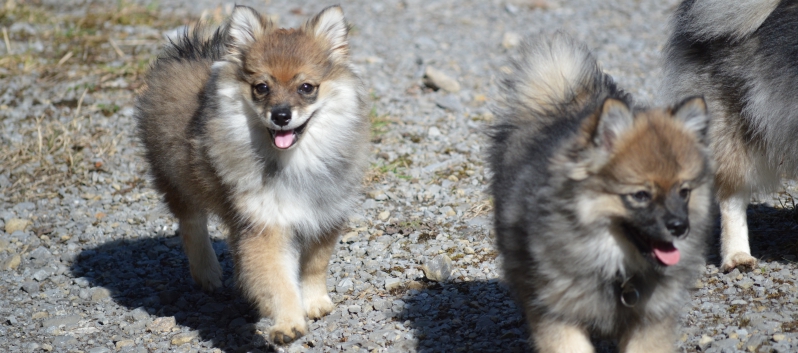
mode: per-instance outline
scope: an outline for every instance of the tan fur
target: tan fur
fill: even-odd
[[[595,351],[590,339],[588,331],[581,326],[560,321],[550,320],[541,320],[537,322],[529,322],[533,332],[533,339],[539,353],[548,353],[552,352],[563,353],[591,353]]]
[[[331,300],[327,293],[326,286],[326,278],[328,263],[338,239],[339,232],[336,230],[314,242],[312,242],[304,248],[300,259],[301,283],[304,307],[306,315],[311,319],[316,319],[324,316],[333,310],[333,305]]]
[[[327,266],[341,230],[356,200],[367,160],[369,127],[363,85],[348,61],[347,26],[340,7],[329,7],[298,29],[275,29],[272,23],[249,7],[237,6],[227,24],[211,35],[202,27],[168,44],[146,78],[147,86],[137,100],[138,127],[155,186],[179,222],[180,232],[192,277],[204,290],[211,291],[222,285],[222,270],[210,241],[207,224],[209,214],[218,215],[230,231],[228,239],[240,290],[258,309],[261,315],[275,320],[269,336],[277,344],[288,344],[307,332],[306,318],[317,319],[334,310],[326,289]],[[277,146],[276,130],[294,133],[292,145]],[[290,109],[290,121],[277,127],[271,112]],[[269,86],[265,92],[258,88],[264,84]]]
[[[619,351],[623,353],[670,353],[676,351],[672,345],[663,344],[663,342],[676,342],[675,328],[676,326],[674,318],[670,317],[644,325],[638,326],[634,329],[629,331],[626,335],[622,337],[619,343]]]
[[[267,227],[259,231],[254,229],[241,235],[239,240],[231,243],[233,253],[237,258],[239,283],[244,295],[257,304],[261,315],[274,317],[275,324],[270,333],[270,337],[275,343],[282,344],[288,343],[305,334],[307,330],[307,325],[305,321],[299,285],[292,275],[296,273],[297,264],[289,262],[295,257],[290,255],[293,249],[290,231],[271,227]]]

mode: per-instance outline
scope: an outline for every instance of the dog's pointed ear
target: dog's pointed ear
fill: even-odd
[[[687,129],[697,135],[701,141],[705,141],[707,133],[709,121],[709,116],[707,106],[704,98],[699,96],[700,97],[690,97],[684,100],[672,108],[672,114],[674,118],[682,122]]]
[[[247,49],[255,42],[257,38],[265,34],[271,30],[273,26],[271,21],[260,16],[257,11],[249,7],[238,5],[234,9],[229,19],[228,29],[227,27],[228,37],[227,50],[228,58],[240,58]]]
[[[618,137],[633,126],[633,114],[627,104],[620,100],[612,98],[607,98],[602,105],[601,111],[598,117],[598,122],[593,137],[593,141],[594,145],[606,151],[612,151]]]
[[[336,59],[345,59],[348,55],[348,43],[347,39],[349,27],[345,20],[343,11],[340,6],[335,5],[326,8],[306,23],[306,31],[325,43],[329,46],[331,56]]]

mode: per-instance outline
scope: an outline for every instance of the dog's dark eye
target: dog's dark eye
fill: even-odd
[[[309,83],[304,83],[300,85],[298,89],[298,92],[305,95],[313,93],[316,87]]]
[[[651,193],[647,191],[642,190],[636,192],[631,195],[634,200],[641,203],[650,201],[652,197]]]
[[[690,195],[691,190],[690,189],[685,187],[685,188],[680,189],[679,192],[680,197],[684,199],[687,199]]]
[[[270,90],[268,85],[264,83],[261,83],[254,86],[254,88],[255,92],[262,95],[268,94]]]

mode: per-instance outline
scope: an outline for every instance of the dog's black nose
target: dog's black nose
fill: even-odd
[[[674,218],[669,218],[665,223],[666,228],[667,228],[671,235],[676,236],[674,237],[679,237],[683,235],[687,232],[689,228],[689,224],[686,219]]]
[[[271,114],[271,119],[276,125],[281,126],[285,126],[290,122],[291,118],[291,112],[290,107],[286,106],[279,106],[272,109]]]

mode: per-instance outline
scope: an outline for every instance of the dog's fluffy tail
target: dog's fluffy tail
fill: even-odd
[[[550,35],[542,34],[528,39],[521,44],[519,57],[511,62],[513,70],[502,81],[502,99],[498,108],[500,123],[519,126],[547,119],[545,117],[572,115],[583,110],[588,105],[615,91],[615,86],[611,78],[602,72],[596,60],[585,45],[579,43],[564,33],[557,32]]]
[[[779,4],[781,0],[741,0],[737,1],[719,0],[685,0],[680,5],[673,18],[673,25],[677,33],[684,35],[695,41],[707,41],[725,37],[734,40],[740,39],[754,32],[767,18]]]

